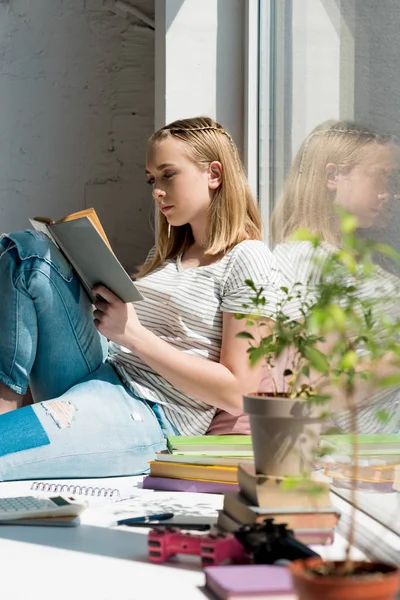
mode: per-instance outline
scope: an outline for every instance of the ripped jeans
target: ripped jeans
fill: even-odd
[[[0,381],[18,394],[25,394],[29,385],[36,404],[0,415],[0,481],[21,479],[99,477],[133,475],[146,472],[155,452],[165,448],[165,436],[177,433],[159,407],[137,397],[126,388],[113,368],[107,361],[107,343],[94,326],[91,304],[67,260],[43,234],[26,230],[3,236],[0,240]]]

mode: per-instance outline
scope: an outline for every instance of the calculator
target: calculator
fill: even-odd
[[[77,516],[86,508],[86,504],[72,496],[66,496],[56,495],[58,496],[44,497],[25,496],[17,497],[0,498],[0,522],[5,521],[19,519],[38,518],[47,517],[45,518],[64,516]]]

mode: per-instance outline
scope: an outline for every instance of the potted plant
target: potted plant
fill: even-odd
[[[330,363],[319,347],[325,342],[324,334],[309,325],[314,302],[313,294],[304,293],[304,286],[296,283],[291,290],[285,287],[281,288],[282,295],[273,311],[269,311],[262,287],[258,289],[251,280],[245,280],[251,291],[250,304],[245,304],[246,313],[237,313],[235,318],[245,320],[248,328],[237,336],[249,340],[248,354],[251,366],[263,360],[264,373],[259,390],[243,395],[244,411],[249,415],[256,473],[278,476],[302,477],[313,469],[322,424],[329,416],[325,406],[331,398],[318,387],[320,383],[328,377],[331,367]],[[291,318],[294,309],[300,318]],[[254,333],[250,333],[249,328],[254,327]]]
[[[306,431],[313,423],[316,409],[320,421],[327,417],[332,409],[334,396],[339,391],[350,418],[352,439],[351,512],[348,531],[346,552],[343,561],[324,561],[316,558],[293,562],[290,566],[295,587],[301,600],[351,598],[388,600],[394,598],[399,586],[399,571],[393,566],[351,560],[350,551],[354,542],[357,504],[358,455],[357,428],[359,405],[355,398],[360,384],[373,388],[398,385],[400,381],[400,319],[395,315],[387,316],[394,301],[393,292],[382,277],[377,279],[373,256],[378,252],[396,259],[396,253],[389,247],[356,236],[357,222],[356,217],[340,212],[341,246],[327,248],[318,237],[303,229],[296,232],[293,239],[314,245],[317,277],[306,285],[295,286],[294,290],[282,289],[283,298],[275,312],[268,314],[261,289],[257,290],[251,282],[247,282],[254,292],[250,302],[254,309],[251,315],[236,315],[261,330],[266,315],[273,318],[272,330],[265,335],[254,335],[244,332],[238,335],[250,339],[249,356],[253,364],[263,359],[268,373],[261,392],[244,396],[244,409],[249,413],[254,448],[256,471],[266,474],[301,475],[303,463],[311,470],[311,464],[300,460],[305,445],[309,461],[318,454],[314,431]],[[279,438],[297,458],[298,472],[270,472],[271,462],[262,452],[273,449],[273,454],[278,455],[277,443]],[[289,319],[287,305],[298,302],[297,320]],[[304,425],[295,424],[291,433],[287,423],[300,414]],[[382,409],[375,416],[382,421],[387,421],[388,415]],[[287,422],[282,430],[278,431],[283,418]],[[365,294],[372,288],[378,293]],[[289,362],[282,367],[282,357]],[[270,387],[266,393],[265,382]],[[289,464],[282,460],[281,465]]]
[[[244,395],[244,410],[249,416],[254,451],[255,469],[257,473],[281,476],[299,476],[310,471],[313,467],[316,447],[318,443],[322,423],[327,416],[324,406],[330,397],[317,391],[319,380],[329,372],[329,363],[318,347],[325,339],[309,328],[308,315],[311,308],[310,300],[303,296],[300,286],[291,291],[282,287],[282,298],[271,316],[273,320],[273,329],[266,335],[261,335],[262,328],[267,325],[261,313],[268,313],[262,288],[257,290],[251,280],[245,282],[253,290],[251,314],[236,314],[237,319],[246,319],[246,325],[256,326],[258,333],[242,332],[238,336],[248,339],[250,343],[248,351],[250,363],[254,366],[260,359],[264,361],[264,376],[258,391]],[[298,310],[302,317],[299,321],[289,318],[289,305],[298,304]]]

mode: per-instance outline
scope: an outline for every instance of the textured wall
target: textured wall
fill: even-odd
[[[153,241],[149,215],[151,200],[144,174],[144,158],[146,139],[154,127],[154,32],[137,22],[131,23],[103,9],[101,0],[0,0],[0,232],[27,226],[27,217],[38,214],[59,218],[65,214],[89,206],[95,206],[114,247],[122,262],[130,269],[142,260]],[[154,18],[153,0],[135,0],[135,5]]]

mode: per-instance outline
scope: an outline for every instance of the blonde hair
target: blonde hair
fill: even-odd
[[[227,252],[244,240],[261,240],[261,217],[248,183],[244,168],[239,156],[237,148],[230,135],[221,125],[206,116],[176,121],[162,128],[152,135],[149,140],[150,147],[169,138],[180,140],[186,144],[189,156],[201,169],[213,161],[219,161],[222,166],[222,182],[213,194],[208,211],[209,225],[204,250],[204,255],[213,256]],[[142,277],[148,274],[169,259],[173,259],[187,250],[194,242],[191,228],[189,224],[171,228],[168,238],[168,223],[166,217],[160,213],[159,218],[158,240],[153,258],[139,269],[138,277]]]
[[[326,164],[333,163],[349,169],[362,162],[376,145],[386,145],[395,139],[391,136],[377,133],[353,123],[342,121],[327,121],[315,128],[304,141],[293,162],[281,196],[276,205],[271,221],[271,236],[273,243],[285,242],[298,227],[306,227],[327,243],[339,244],[338,220],[333,208],[332,196],[327,187]]]

